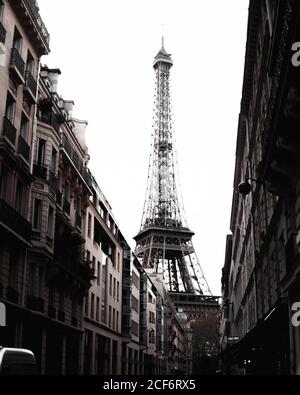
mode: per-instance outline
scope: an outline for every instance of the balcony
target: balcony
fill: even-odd
[[[29,296],[31,295],[27,296],[27,307],[32,310],[35,311],[39,312],[44,313],[44,304],[45,304],[43,299],[33,296]]]
[[[55,114],[54,115],[50,109],[45,110],[43,107],[43,104],[39,104],[40,112],[38,119],[40,121],[49,125],[58,133],[60,133],[60,125],[61,125],[58,119]]]
[[[15,146],[16,138],[16,129],[9,119],[6,117],[4,117],[3,124],[3,136],[7,138],[12,145]]]
[[[37,178],[39,178],[45,181],[47,181],[47,168],[44,166],[40,164],[35,163],[33,166],[33,175]]]
[[[6,30],[4,28],[2,23],[0,21],[0,42],[4,44],[5,44],[6,36]]]
[[[0,199],[0,224],[3,223],[4,227],[8,229],[13,233],[14,233],[23,240],[26,244],[30,243],[31,235],[31,224],[21,215],[4,201],[5,200]]]
[[[11,56],[10,65],[9,67],[14,75],[16,80],[19,84],[23,84],[25,83],[24,78],[25,67],[25,63],[21,56],[16,48],[12,48],[11,52]]]
[[[64,213],[68,215],[69,217],[70,215],[70,202],[66,199],[64,199],[63,209]]]
[[[62,138],[62,146],[72,163],[75,168],[79,173],[89,188],[90,187],[92,186],[92,179],[88,171],[88,170],[83,164],[80,159],[78,155],[72,147],[70,143],[65,135],[63,135]]]
[[[6,299],[11,302],[17,304],[18,304],[19,300],[19,291],[11,287],[8,287],[7,290],[7,295]]]
[[[28,98],[30,99],[33,104],[36,103],[37,85],[37,83],[33,77],[30,71],[26,71],[25,75],[25,79],[24,92],[27,93]]]
[[[29,162],[30,154],[30,147],[27,143],[22,136],[19,136],[18,145],[18,153],[28,162]]]
[[[39,31],[41,34],[47,45],[49,51],[49,49],[50,35],[39,13],[39,9],[35,1],[33,0],[27,0],[27,3],[31,12],[33,15],[36,21]]]

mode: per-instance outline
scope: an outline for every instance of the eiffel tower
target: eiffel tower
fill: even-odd
[[[192,239],[194,234],[187,225],[178,182],[179,180],[173,126],[170,86],[170,71],[173,65],[172,56],[165,51],[163,38],[161,48],[154,60],[153,66],[156,74],[156,79],[154,109],[152,131],[152,144],[149,165],[147,189],[140,231],[135,238],[136,244],[135,253],[148,273],[155,274],[162,274],[167,285],[167,289],[175,306],[188,314],[190,319],[197,318],[204,310],[219,307],[218,298],[213,296],[206,280],[193,246]]]

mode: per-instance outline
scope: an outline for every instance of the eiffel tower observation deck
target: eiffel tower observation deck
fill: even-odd
[[[173,65],[172,56],[165,50],[163,38],[161,48],[154,60],[153,66],[156,74],[156,79],[154,109],[152,131],[152,142],[149,166],[147,189],[141,225],[138,235],[134,238],[136,242],[136,254],[146,271],[151,274],[162,274],[166,284],[168,292],[174,304],[183,311],[189,314],[191,318],[206,308],[218,308],[218,297],[213,296],[204,275],[193,246],[192,239],[194,232],[189,229],[186,220],[180,192],[173,125],[170,86],[170,71]]]

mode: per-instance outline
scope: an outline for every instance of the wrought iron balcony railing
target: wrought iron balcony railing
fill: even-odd
[[[2,199],[0,199],[0,222],[4,223],[6,228],[10,229],[16,234],[23,238],[25,241],[30,242],[31,234],[31,224],[20,214],[14,209],[10,206]]]
[[[52,126],[54,130],[58,133],[60,132],[60,123],[56,116],[50,111],[46,112],[41,112],[41,113],[38,118],[41,122],[47,123],[47,124]]]
[[[19,136],[18,149],[18,153],[21,154],[26,161],[29,162],[30,154],[30,147],[27,143],[22,136]]]
[[[21,56],[16,48],[12,48],[11,53],[11,59],[10,64],[16,67],[22,77],[23,79],[24,77],[25,67],[25,63]]]
[[[25,76],[25,84],[26,86],[30,91],[34,97],[36,97],[37,89],[37,83],[32,75],[30,71],[26,71]]]
[[[0,21],[0,42],[4,44],[5,44],[6,36],[6,30],[4,28],[2,23]]]
[[[73,149],[66,136],[64,134],[62,137],[62,146],[71,160],[74,166],[78,171],[88,186],[91,187],[92,185],[92,179],[87,169],[80,160],[79,156],[77,154]]]
[[[6,117],[4,117],[3,126],[3,136],[6,136],[10,142],[14,145],[15,145],[16,139],[16,129],[9,119]]]
[[[27,3],[36,21],[40,31],[45,40],[47,44],[48,46],[50,41],[50,36],[48,31],[40,15],[38,6],[35,0],[27,0]]]

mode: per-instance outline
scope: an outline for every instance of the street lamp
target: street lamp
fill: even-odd
[[[249,180],[253,181],[257,183],[263,184],[263,182],[252,178],[247,178],[246,180],[242,182],[238,185],[238,190],[241,195],[246,196],[252,192],[252,186],[249,182]]]

